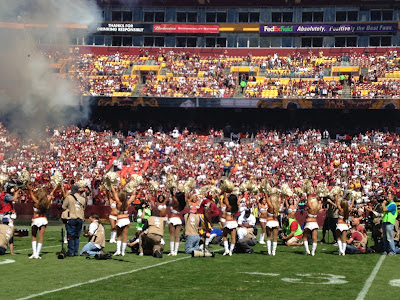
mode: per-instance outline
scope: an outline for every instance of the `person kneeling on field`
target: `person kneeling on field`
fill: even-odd
[[[158,258],[162,258],[164,247],[161,243],[163,237],[164,229],[164,218],[152,216],[144,220],[143,233],[139,237],[139,256],[143,256],[144,254],[148,255],[152,255]]]
[[[250,209],[246,209],[241,215],[238,220],[237,238],[238,238],[235,248],[235,253],[243,253],[252,254],[254,251],[252,247],[256,245],[257,241],[256,237],[254,233],[254,229],[256,222],[255,216],[251,213]]]
[[[103,225],[99,222],[99,218],[98,214],[94,213],[92,213],[88,219],[92,222],[90,223],[88,232],[84,234],[85,237],[89,237],[89,241],[82,249],[80,253],[80,255],[85,255],[94,256],[97,254],[101,254],[102,249],[105,247],[105,231]]]
[[[354,226],[350,228],[351,237],[347,240],[347,243],[345,251],[346,254],[361,254],[366,252],[367,242],[368,242],[368,238],[366,234],[361,232],[360,228]]]
[[[6,251],[7,248],[12,244],[13,244],[13,238],[14,228],[8,225],[9,223],[9,218],[7,217],[3,217],[2,220],[2,224],[0,224],[0,255],[4,255]]]
[[[284,241],[287,246],[301,246],[300,240],[303,238],[303,231],[302,231],[300,226],[296,219],[289,218],[284,218],[282,221],[283,226],[286,232],[286,236],[283,236],[282,239]]]

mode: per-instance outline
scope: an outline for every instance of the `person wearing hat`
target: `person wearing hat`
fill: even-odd
[[[97,254],[100,254],[102,250],[105,246],[105,231],[103,226],[100,222],[99,219],[99,215],[95,213],[92,213],[88,219],[92,222],[90,223],[88,232],[84,234],[85,237],[89,237],[89,241],[82,249],[80,253],[81,255],[85,255],[94,256]]]
[[[2,224],[0,224],[0,255],[4,255],[6,251],[6,250],[9,246],[11,254],[14,254],[12,250],[11,244],[12,246],[13,244],[13,238],[14,228],[10,226],[9,225],[9,218],[7,217],[3,217],[2,220]]]
[[[65,217],[66,219],[66,227],[68,246],[67,256],[71,257],[79,255],[79,244],[80,240],[79,238],[82,231],[82,227],[84,219],[84,212],[86,204],[86,199],[79,193],[84,191],[76,185],[74,185],[71,190],[71,194],[67,195],[63,203],[62,208],[67,212]]]

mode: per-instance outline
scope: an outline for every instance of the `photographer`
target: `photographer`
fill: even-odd
[[[333,241],[335,244],[336,238],[336,226],[338,219],[338,210],[334,202],[328,198],[323,198],[324,210],[325,208],[326,213],[326,217],[324,221],[322,232],[322,236],[321,243],[325,243],[325,240],[326,232],[330,230],[332,233],[333,237]]]
[[[256,245],[257,241],[256,237],[254,233],[254,229],[256,222],[255,216],[251,213],[250,209],[245,209],[247,210],[243,211],[238,220],[238,224],[239,228],[238,227],[237,234],[238,240],[235,248],[237,253],[243,253],[252,254],[254,251],[252,247]]]
[[[84,218],[84,212],[86,204],[86,199],[81,196],[80,192],[83,192],[83,189],[79,189],[75,184],[72,188],[71,193],[67,195],[63,203],[62,208],[67,212],[66,216],[65,216],[67,220],[65,225],[67,233],[68,247],[67,256],[69,257],[78,256],[79,250],[79,239],[82,229],[83,222]]]
[[[300,240],[303,238],[303,232],[297,220],[293,218],[289,218],[289,219],[285,217],[282,221],[283,228],[285,229],[285,234],[287,234],[281,237],[281,238],[287,246],[301,246]]]
[[[135,234],[132,239],[129,240],[128,245],[134,253],[138,251],[139,244],[140,240],[139,241],[140,236],[143,231],[143,228],[145,220],[149,218],[151,215],[151,210],[146,200],[142,199],[140,204],[134,206],[137,210],[136,222],[137,222],[136,226],[136,230]]]
[[[90,222],[89,228],[88,232],[85,232],[84,236],[89,237],[89,241],[82,249],[80,253],[80,255],[84,255],[95,256],[95,255],[100,253],[101,251],[105,246],[105,231],[103,226],[99,221],[99,215],[95,213],[92,213],[89,218]]]
[[[9,225],[9,218],[7,217],[3,217],[2,219],[2,223],[0,226],[0,255],[4,255],[6,251],[6,250],[9,246],[12,255],[14,253],[11,251],[13,244],[13,240],[14,228],[10,226]]]
[[[368,244],[368,238],[366,234],[358,230],[359,228],[354,225],[356,224],[353,224],[353,225],[350,229],[351,236],[350,237],[347,241],[345,252],[347,254],[361,254],[366,252],[367,242]]]
[[[396,218],[398,213],[396,204],[394,203],[397,198],[391,190],[388,193],[387,201],[383,201],[382,205],[383,213],[382,223],[383,239],[383,251],[384,249],[383,255],[388,255],[392,256],[396,255],[395,245],[393,235],[394,227]]]
[[[373,196],[371,200],[372,207],[366,205],[365,209],[370,212],[370,213],[366,221],[366,229],[371,231],[371,236],[374,241],[374,245],[373,247],[376,252],[383,252],[382,239],[382,205],[383,197]]]
[[[163,237],[164,229],[164,218],[156,216],[151,216],[144,221],[143,232],[139,238],[139,256],[143,256],[144,254],[148,255],[152,255],[158,258],[162,258],[163,251],[164,246],[160,244]]]

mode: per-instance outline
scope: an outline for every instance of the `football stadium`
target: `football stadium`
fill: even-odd
[[[1,299],[133,298],[156,299],[311,299],[396,299],[400,291],[400,276],[397,270],[400,251],[399,209],[400,205],[400,0],[312,0],[174,0],[3,0],[0,4],[0,205],[0,243]]]

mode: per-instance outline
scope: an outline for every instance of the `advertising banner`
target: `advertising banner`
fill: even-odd
[[[97,28],[97,32],[108,32],[125,33],[129,34],[130,33],[135,33],[152,32],[152,25],[146,24],[121,23],[102,23],[102,25],[98,27]]]
[[[219,33],[219,25],[209,25],[203,24],[205,25],[191,24],[154,24],[153,28],[153,32],[158,33],[209,33],[207,34],[214,33]]]
[[[322,34],[327,33],[371,33],[378,32],[376,33],[389,32],[396,32],[398,29],[398,23],[360,23],[356,24],[307,24],[285,25],[260,25],[260,33],[298,33],[302,34],[313,33],[318,33]]]
[[[332,99],[324,98],[302,99],[281,99],[273,98],[269,99],[247,98],[190,98],[150,97],[85,97],[86,101],[92,106],[103,106],[114,107],[123,106],[165,108],[227,108],[250,109],[400,109],[400,99]]]

